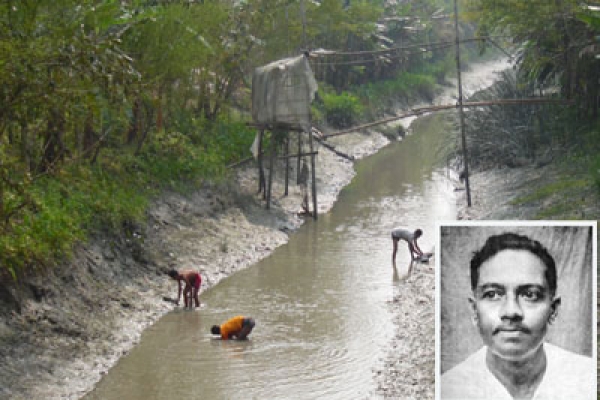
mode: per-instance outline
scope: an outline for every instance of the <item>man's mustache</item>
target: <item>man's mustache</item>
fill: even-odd
[[[520,324],[512,324],[510,325],[503,325],[496,327],[493,331],[493,335],[497,334],[502,331],[507,332],[512,332],[519,331],[527,334],[531,333],[531,330],[525,326]]]

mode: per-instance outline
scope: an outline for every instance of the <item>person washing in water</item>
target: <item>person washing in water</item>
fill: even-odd
[[[200,306],[199,298],[198,295],[202,279],[200,274],[196,271],[190,270],[179,271],[172,269],[167,273],[172,279],[178,281],[178,294],[175,303],[178,306],[182,293],[182,282],[186,284],[183,289],[184,303],[186,308],[192,308],[192,298],[194,299],[196,308]]]
[[[392,261],[395,266],[396,257],[398,246],[398,242],[402,240],[406,241],[411,255],[411,261],[418,259],[424,255],[424,254],[417,244],[417,240],[421,237],[423,233],[421,229],[417,229],[413,232],[407,229],[401,228],[396,228],[392,230],[391,235],[393,242],[393,248]]]
[[[242,316],[237,316],[232,318],[220,325],[213,325],[210,332],[215,335],[220,335],[220,339],[225,340],[236,338],[238,340],[245,340],[255,326],[255,322],[253,318]]]

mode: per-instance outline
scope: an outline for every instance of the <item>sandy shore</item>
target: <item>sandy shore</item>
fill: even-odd
[[[163,296],[173,296],[176,287],[163,274],[168,267],[198,269],[203,276],[202,291],[213,286],[226,277],[259,261],[288,240],[290,234],[304,222],[297,215],[301,205],[299,188],[292,183],[288,197],[283,197],[283,177],[277,173],[271,210],[266,211],[261,198],[256,195],[257,173],[255,167],[247,166],[236,171],[235,178],[226,184],[208,185],[191,195],[165,194],[151,206],[144,226],[126,226],[123,234],[106,233],[77,248],[72,261],[52,270],[49,276],[28,278],[15,285],[0,285],[0,397],[14,399],[76,399],[90,391],[112,365],[138,342],[142,332],[174,306],[162,300]],[[380,379],[382,392],[389,398],[431,398],[433,391],[432,379],[433,363],[433,269],[417,267],[402,287],[410,288],[411,292],[398,293],[391,306],[397,318],[398,333],[389,348],[403,348],[402,352],[391,352],[384,371],[373,371]],[[353,163],[318,145],[319,154],[317,158],[319,214],[331,210],[340,191],[354,177]],[[376,132],[348,134],[328,141],[337,149],[358,159],[376,152],[388,143],[388,139]],[[496,68],[490,63],[484,66],[488,81]],[[404,344],[412,339],[412,347]],[[420,335],[426,339],[426,344],[419,339]]]

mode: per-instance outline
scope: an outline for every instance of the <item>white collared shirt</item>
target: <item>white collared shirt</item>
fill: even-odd
[[[531,400],[596,400],[596,364],[592,358],[576,354],[548,343],[544,343],[547,361],[546,370],[542,379]],[[442,375],[440,389],[442,400],[514,400],[508,391],[487,368],[486,361],[487,346],[484,346],[465,360]]]

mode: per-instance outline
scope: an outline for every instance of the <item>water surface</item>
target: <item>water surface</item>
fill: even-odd
[[[393,143],[375,155],[359,162],[355,179],[343,192],[331,212],[305,224],[290,240],[261,262],[226,279],[201,295],[202,309],[194,311],[177,310],[165,316],[143,334],[141,342],[109,372],[85,399],[119,400],[156,399],[376,399],[374,371],[381,366],[394,330],[388,302],[392,300],[395,288],[406,284],[403,279],[410,265],[410,257],[406,245],[400,245],[396,269],[392,268],[390,231],[396,226],[421,227],[425,233],[419,244],[424,251],[432,250],[436,240],[434,230],[436,219],[454,219],[456,215],[454,189],[439,164],[438,150],[444,134],[438,122],[426,123],[400,143]],[[211,340],[210,327],[238,314],[255,317],[256,326],[247,342]],[[432,268],[432,265],[418,264],[412,268]]]

